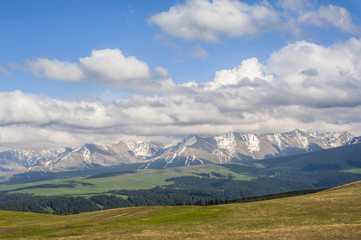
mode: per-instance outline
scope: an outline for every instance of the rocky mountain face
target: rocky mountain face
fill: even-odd
[[[60,167],[65,169],[72,168],[84,168],[104,166],[109,166],[132,163],[135,163],[147,160],[147,159],[155,156],[161,149],[161,147],[154,143],[150,142],[137,142],[130,140],[125,140],[115,144],[111,144],[103,146],[99,145],[91,144],[87,144],[79,148],[74,150],[64,157],[57,160],[53,165],[58,168]]]
[[[358,144],[361,143],[361,137],[354,137],[353,139],[345,144],[346,145]]]
[[[169,148],[165,152],[146,164],[143,164],[144,168],[151,167],[155,167],[181,166],[192,164],[201,164],[205,162],[221,163],[228,163],[232,161],[253,160],[264,159],[278,157],[294,155],[342,146],[354,138],[349,132],[320,132],[311,130],[306,132],[298,130],[294,130],[290,132],[262,135],[248,134],[233,132],[210,138],[203,138],[196,136],[189,137]]]
[[[158,152],[162,150],[161,145],[153,142],[138,142],[126,139],[114,144],[103,145],[87,144],[75,149],[66,148],[61,150],[49,150],[36,151],[12,150],[0,152],[0,171],[18,171],[42,169],[55,170],[70,170],[100,167],[104,167],[132,163],[143,162],[150,158],[155,157]]]
[[[38,151],[16,150],[12,150],[0,152],[0,171],[6,172],[7,171],[11,171],[27,169],[31,169],[37,166],[47,166],[55,160],[60,157],[70,149],[65,149],[63,150],[46,150]]]
[[[134,141],[129,139],[125,139],[115,144],[102,145],[88,144],[76,149],[48,150],[36,151],[12,150],[0,152],[0,171],[5,172],[35,170],[45,169],[49,170],[58,171],[110,166],[132,163],[144,163],[141,168],[162,168],[174,166],[183,166],[210,163],[228,163],[232,161],[238,161],[256,159],[254,160],[276,157],[293,155],[341,146],[347,144],[359,143],[361,141],[346,132],[320,132],[311,130],[306,132],[295,130],[290,132],[263,135],[247,134],[234,132],[212,137],[204,138],[194,135],[187,137],[181,141],[167,147],[162,146],[161,144],[149,141]]]

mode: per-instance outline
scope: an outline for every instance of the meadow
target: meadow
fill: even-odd
[[[204,206],[176,206],[154,207],[138,207],[106,210],[94,212],[63,216],[41,214],[0,211],[0,239],[45,239],[49,238],[56,239],[361,239],[361,181],[350,184],[312,194],[257,202]]]
[[[198,165],[187,167],[178,167],[162,169],[149,169],[139,170],[132,172],[112,172],[94,175],[85,176],[34,182],[12,185],[0,185],[0,191],[3,191],[11,193],[27,193],[44,196],[61,196],[69,195],[73,196],[95,194],[108,192],[110,190],[115,190],[124,189],[128,190],[145,189],[150,189],[159,186],[165,186],[171,184],[165,180],[172,177],[191,176],[198,176],[195,174],[207,174],[211,172],[216,172],[225,175],[232,174],[235,180],[250,180],[255,177],[250,175],[245,171],[242,173],[236,173],[220,165],[208,164],[210,165]]]

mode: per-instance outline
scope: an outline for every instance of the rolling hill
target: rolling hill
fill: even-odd
[[[0,239],[23,239],[27,238],[38,239],[50,238],[55,239],[187,239],[336,239],[361,239],[361,182],[355,182],[343,186],[308,195],[256,202],[206,206],[178,206],[156,207],[143,207],[116,209],[66,216],[0,211]]]

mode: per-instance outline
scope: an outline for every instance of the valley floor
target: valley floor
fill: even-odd
[[[309,195],[257,202],[208,206],[179,206],[157,207],[144,207],[115,209],[74,215],[60,216],[41,214],[0,211],[0,239],[44,239],[48,238],[59,239],[361,239],[361,181]]]

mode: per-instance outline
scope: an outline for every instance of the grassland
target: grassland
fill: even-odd
[[[88,177],[76,177],[63,179],[59,179],[47,181],[33,182],[23,184],[11,185],[0,185],[0,191],[8,191],[12,193],[31,193],[37,195],[49,196],[70,195],[78,195],[100,193],[106,192],[110,190],[131,189],[149,189],[158,186],[163,186],[171,183],[164,180],[172,177],[189,176],[197,176],[193,173],[205,173],[216,172],[225,175],[232,174],[236,180],[249,180],[253,178],[245,173],[235,173],[222,166],[213,164],[211,165],[200,165],[188,167],[179,167],[156,170],[154,169],[138,170],[133,173],[115,175],[117,174],[102,174],[98,176]]]
[[[361,168],[353,168],[355,169],[350,169],[344,170],[344,172],[348,172],[352,173],[361,174]]]
[[[361,239],[361,181],[313,194],[294,197],[249,203],[208,206],[179,206],[157,207],[143,207],[108,210],[75,215],[59,216],[40,214],[0,211],[0,239],[23,239],[27,238],[38,239],[52,238],[57,239]]]

